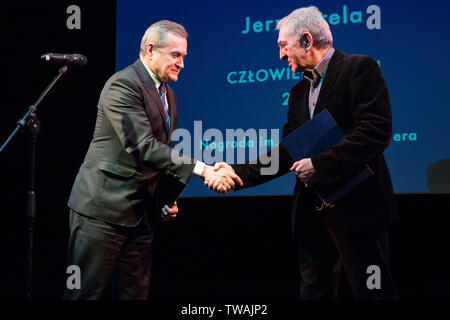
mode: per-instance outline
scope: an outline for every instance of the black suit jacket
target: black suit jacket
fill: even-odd
[[[164,109],[154,82],[139,58],[134,64],[114,74],[107,82],[102,90],[98,105],[98,112],[94,135],[84,161],[78,173],[67,206],[78,212],[114,224],[126,226],[136,226],[147,211],[153,223],[157,225],[160,214],[159,209],[163,204],[158,201],[162,192],[159,188],[161,178],[168,178],[174,183],[187,184],[195,164],[194,160],[181,156],[182,163],[174,161],[174,155],[180,156],[178,152],[168,146],[170,142],[170,135]],[[173,90],[166,84],[171,120],[171,132],[176,128],[177,118],[177,101]]]
[[[326,73],[314,112],[314,116],[326,108],[346,135],[342,143],[316,156],[311,159],[316,172],[308,183],[313,187],[330,184],[352,173],[366,164],[374,171],[374,175],[335,203],[335,207],[325,209],[322,213],[329,228],[347,231],[356,231],[383,227],[398,219],[397,213],[393,199],[393,189],[390,175],[383,154],[391,140],[392,130],[391,112],[388,92],[378,64],[371,57],[360,55],[348,55],[336,50],[331,59]],[[309,109],[308,105],[310,84],[309,80],[303,79],[290,92],[288,118],[283,130],[283,138],[309,119]],[[261,176],[259,172],[261,167],[260,163],[252,165],[246,164],[235,166],[235,171],[243,180],[245,188],[265,182],[288,172],[293,162],[285,150],[280,146],[280,165],[278,174],[273,176]],[[294,190],[292,206],[293,223],[301,223],[304,217],[306,222],[309,214],[319,214],[314,208],[319,202],[318,197],[308,188],[304,187],[303,183],[298,180]]]

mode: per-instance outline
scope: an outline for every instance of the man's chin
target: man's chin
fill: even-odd
[[[299,68],[298,67],[297,65],[292,65],[290,64],[289,66],[292,72],[295,73],[299,71],[295,71]]]
[[[176,82],[178,79],[178,75],[170,75],[168,81],[171,82]]]

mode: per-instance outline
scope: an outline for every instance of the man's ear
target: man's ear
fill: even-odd
[[[300,47],[305,49],[306,53],[312,46],[312,44],[313,40],[311,35],[309,32],[305,32],[300,38]]]
[[[147,44],[146,53],[147,55],[152,56],[153,52],[153,48],[154,48],[153,44],[149,44],[148,46]]]

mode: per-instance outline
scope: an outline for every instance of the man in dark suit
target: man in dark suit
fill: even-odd
[[[177,103],[175,94],[167,82],[178,80],[178,74],[184,66],[184,59],[187,53],[187,33],[181,25],[165,20],[152,24],[143,35],[138,61],[115,74],[107,81],[100,96],[94,136],[84,161],[75,180],[68,204],[70,208],[70,236],[68,252],[68,264],[78,266],[81,273],[81,287],[66,288],[64,299],[100,299],[104,297],[105,290],[111,279],[115,280],[112,286],[114,296],[120,299],[146,299],[149,287],[153,231],[161,219],[165,221],[174,218],[178,211],[176,203],[161,203],[169,191],[186,185],[192,175],[207,179],[213,178],[221,181],[220,191],[225,192],[235,186],[235,181],[242,184],[238,177],[223,170],[218,174],[212,167],[183,155],[169,147],[171,133],[175,130],[177,121]]]
[[[301,281],[301,299],[328,299],[337,297],[340,272],[342,267],[356,299],[395,299],[397,295],[390,273],[387,237],[387,227],[398,218],[393,199],[393,189],[389,172],[383,154],[391,139],[392,123],[388,92],[378,64],[372,58],[361,55],[347,55],[333,48],[333,40],[328,24],[315,6],[296,10],[278,22],[279,34],[278,42],[281,60],[287,60],[293,72],[304,71],[304,77],[290,92],[288,118],[283,130],[283,138],[324,109],[328,110],[347,136],[340,144],[311,158],[298,160],[294,163],[283,147],[279,149],[279,172],[275,175],[260,175],[261,164],[245,164],[233,166],[234,171],[242,178],[245,188],[266,182],[292,170],[297,178],[292,205],[292,227],[297,244]],[[320,212],[316,209],[322,203],[313,190],[320,186],[327,186],[355,173],[367,164],[375,174],[334,203],[334,207],[329,207]],[[215,168],[228,168],[231,172],[231,167],[223,163]],[[208,181],[210,188],[214,188],[214,181]]]

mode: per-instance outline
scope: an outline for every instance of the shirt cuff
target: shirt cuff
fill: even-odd
[[[202,174],[205,166],[205,163],[200,161],[197,161],[193,170],[193,172],[194,176],[199,177],[201,177]]]

